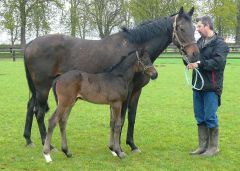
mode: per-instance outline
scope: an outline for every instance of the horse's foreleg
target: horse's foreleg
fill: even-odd
[[[123,158],[125,157],[125,153],[122,150],[120,144],[120,138],[122,125],[121,114],[121,108],[122,104],[120,103],[118,103],[114,105],[112,109],[113,109],[114,126],[114,142],[113,149],[119,157],[119,158]]]
[[[128,128],[126,144],[128,144],[131,148],[133,152],[140,152],[140,151],[136,145],[135,146],[134,139],[134,127],[136,116],[137,107],[139,99],[141,93],[141,89],[137,91],[135,91],[133,92],[129,102],[128,109]]]
[[[34,102],[33,95],[28,102],[26,117],[25,126],[24,133],[23,137],[24,136],[26,140],[26,146],[30,146],[33,145],[31,139],[31,132],[33,119],[34,111],[33,112],[34,106]]]

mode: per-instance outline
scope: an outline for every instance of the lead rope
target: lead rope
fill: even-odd
[[[190,79],[190,73],[188,68],[187,67],[186,65],[185,70],[185,76],[187,84],[192,88],[196,90],[202,90],[202,89],[204,85],[204,80],[201,74],[197,68],[192,69],[195,70],[196,73],[195,76],[194,84],[192,84],[192,81]],[[197,88],[196,85],[198,79],[198,75],[200,77],[202,84],[200,88]],[[188,59],[186,59],[188,58],[184,56],[184,59],[187,63],[188,64],[190,63]]]

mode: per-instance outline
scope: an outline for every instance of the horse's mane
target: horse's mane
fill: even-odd
[[[170,32],[172,29],[172,24],[170,17],[164,17],[157,20],[154,20],[146,21],[142,23],[136,27],[132,29],[129,29],[125,27],[122,27],[122,30],[125,35],[130,42],[133,43],[139,43],[137,44],[143,43],[157,36],[159,36],[169,30]]]
[[[164,34],[166,34],[167,31],[171,32],[173,28],[171,18],[172,17],[178,14],[179,13],[177,13],[167,17],[161,17],[160,19],[156,20],[152,20],[146,21],[142,23],[136,27],[132,29],[127,29],[129,28],[123,27],[121,28],[123,32],[127,38],[131,43],[135,43],[140,44],[145,42],[155,37],[160,36]],[[186,13],[184,13],[179,16],[184,18],[189,21],[191,20],[191,17]]]
[[[121,56],[121,60],[110,68],[111,69],[109,69],[105,72],[111,72],[120,65],[122,64],[125,59],[128,59],[126,58],[137,51],[135,50],[130,52],[129,52],[127,56]]]

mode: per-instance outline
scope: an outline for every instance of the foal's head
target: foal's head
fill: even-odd
[[[141,49],[136,51],[137,63],[136,68],[138,73],[139,72],[143,72],[147,75],[153,80],[157,78],[158,74],[152,63],[148,54],[144,49]]]

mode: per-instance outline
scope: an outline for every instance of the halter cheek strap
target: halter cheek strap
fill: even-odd
[[[139,56],[139,54],[137,50],[136,52],[136,56],[138,61],[138,65],[140,65],[141,64],[143,68],[144,72],[148,69],[154,67],[152,65],[150,66],[146,66],[141,60]]]
[[[174,41],[174,40],[179,44],[181,53],[185,54],[184,53],[184,50],[186,47],[197,43],[195,40],[189,43],[184,43],[180,40],[178,35],[177,32],[176,27],[177,29],[177,20],[178,14],[177,14],[174,19],[173,28],[172,40]]]

